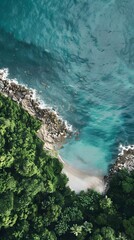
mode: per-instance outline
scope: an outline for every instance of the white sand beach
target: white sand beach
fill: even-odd
[[[102,177],[90,174],[92,173],[90,172],[84,172],[80,170],[76,169],[70,165],[66,163],[62,160],[60,156],[58,156],[59,160],[63,163],[63,173],[65,173],[69,180],[68,182],[68,186],[73,190],[78,193],[79,192],[82,190],[93,189],[101,193],[104,191],[105,188],[104,185],[103,175]]]
[[[43,110],[40,106],[39,102],[35,95],[35,91],[27,88],[26,86],[20,85],[17,81],[13,81],[8,78],[8,69],[2,69],[0,72],[0,83],[1,85],[0,92],[6,95],[6,96],[10,96],[13,100],[18,102],[25,110],[29,112],[29,114],[38,118],[42,121],[42,125],[37,134],[40,139],[44,142],[44,148],[49,151],[50,154],[55,152],[55,144],[58,144],[60,148],[67,136],[72,130],[68,124],[63,120],[58,117],[57,113],[53,112],[52,110],[47,108]],[[60,156],[58,156],[59,160],[63,163],[63,172],[65,173],[69,180],[68,184],[70,188],[76,192],[80,192],[81,190],[94,189],[99,192],[103,192],[104,188],[103,176],[101,177],[91,171],[87,172],[79,171],[81,170],[76,169],[63,161]],[[39,113],[42,114],[39,118]],[[47,118],[47,124],[45,123]],[[45,115],[44,113],[45,110]]]

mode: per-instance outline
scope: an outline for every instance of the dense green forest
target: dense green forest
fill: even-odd
[[[55,158],[49,155],[48,152],[43,150],[43,142],[35,135],[41,124],[38,120],[32,117],[18,105],[10,99],[0,95],[0,240],[23,240],[27,239],[32,240],[97,240],[134,240],[134,172],[129,173],[125,170],[120,172],[114,176],[110,183],[110,187],[106,195],[102,195],[92,190],[85,192],[81,192],[77,194],[66,187],[67,181],[67,177],[61,173],[62,169],[62,164]]]

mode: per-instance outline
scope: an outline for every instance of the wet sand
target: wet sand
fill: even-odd
[[[88,189],[93,189],[100,193],[104,192],[105,188],[104,183],[104,176],[97,176],[97,174],[93,172],[91,174],[90,170],[88,174],[88,172],[81,171],[64,162],[60,156],[58,156],[59,160],[63,163],[63,173],[65,173],[69,180],[68,182],[68,186],[73,190],[78,193],[79,192],[82,190],[86,191]]]
[[[71,133],[70,128],[66,125],[64,121],[58,117],[57,113],[56,113],[51,110],[47,108],[43,109],[39,107],[40,104],[34,95],[34,91],[22,85],[18,84],[18,82],[8,79],[8,69],[0,70],[0,92],[5,95],[10,97],[24,108],[31,115],[36,117],[42,121],[42,127],[38,130],[37,134],[40,139],[44,142],[44,149],[49,150],[49,154],[57,156],[57,152],[55,150],[55,145],[62,146],[66,137]],[[78,193],[82,190],[93,189],[99,192],[103,192],[104,188],[103,176],[101,177],[96,174],[92,172],[86,173],[76,169],[63,161],[59,155],[58,157],[59,161],[63,162],[63,173],[65,173],[69,180],[68,185],[71,189]]]

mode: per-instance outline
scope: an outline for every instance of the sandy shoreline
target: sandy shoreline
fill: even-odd
[[[92,175],[90,171],[88,172],[81,171],[68,164],[62,160],[60,156],[58,156],[59,160],[63,163],[64,168],[63,169],[63,173],[65,173],[69,180],[68,182],[68,186],[73,190],[78,193],[79,192],[82,190],[86,191],[88,189],[93,189],[100,193],[104,192],[105,188],[103,175],[102,177],[98,176]]]
[[[4,95],[9,97],[15,101],[25,109],[31,115],[35,117],[41,121],[41,128],[37,132],[38,137],[44,142],[44,149],[49,151],[49,154],[58,157],[59,161],[63,163],[63,173],[65,173],[69,180],[68,185],[71,189],[77,192],[82,190],[93,189],[101,193],[106,193],[107,189],[108,189],[110,180],[115,173],[122,169],[128,169],[128,171],[134,170],[134,145],[128,146],[124,146],[120,145],[119,149],[120,153],[118,154],[116,162],[110,166],[107,176],[101,176],[95,172],[95,173],[90,171],[88,172],[81,171],[64,162],[62,158],[58,154],[57,150],[65,143],[66,138],[71,136],[73,133],[71,126],[66,123],[52,108],[46,107],[42,107],[39,100],[36,96],[34,89],[29,89],[25,86],[20,84],[14,80],[8,79],[8,70],[3,68],[0,72],[0,93],[4,94]]]
[[[110,179],[118,170],[126,168],[130,171],[134,169],[134,145],[130,146],[120,146],[120,152],[115,163],[111,166],[107,175],[108,176],[101,176],[96,173],[91,171],[85,172],[79,170],[64,162],[62,158],[58,154],[56,150],[60,148],[64,143],[66,138],[72,135],[72,131],[71,126],[66,123],[53,109],[46,107],[43,108],[40,104],[39,100],[36,96],[34,89],[29,89],[25,86],[20,84],[16,81],[8,79],[8,70],[3,68],[0,72],[0,92],[6,96],[10,97],[24,108],[31,115],[35,117],[41,121],[41,128],[37,131],[37,135],[44,143],[44,148],[49,151],[50,154],[56,156],[63,165],[63,173],[65,173],[69,179],[68,184],[71,189],[77,192],[82,190],[93,189],[99,192],[106,192]]]
[[[77,192],[91,188],[92,188],[100,192],[104,191],[104,184],[103,177],[91,176],[87,173],[78,170],[64,162],[59,155],[58,156],[55,151],[55,148],[61,146],[64,142],[67,137],[72,134],[72,130],[55,112],[48,108],[40,108],[40,102],[36,99],[34,91],[25,87],[25,86],[21,85],[16,81],[8,79],[8,73],[7,69],[2,69],[0,72],[0,92],[6,96],[10,97],[19,104],[27,111],[33,116],[37,117],[38,119],[42,121],[42,127],[38,130],[37,134],[39,138],[43,140],[45,149],[49,150],[51,154],[55,154],[57,155],[58,159],[62,162],[63,166],[63,171],[67,176],[69,180],[68,184],[71,189]]]

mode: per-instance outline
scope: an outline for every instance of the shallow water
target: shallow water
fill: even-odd
[[[108,165],[115,160],[118,150],[119,143],[128,144],[134,143],[134,54],[134,0],[85,0],[81,1],[75,0],[67,0],[63,1],[51,0],[47,1],[39,0],[20,1],[7,0],[0,2],[0,67],[8,67],[10,72],[10,77],[16,77],[18,81],[36,89],[44,102],[57,109],[63,118],[68,120],[80,135],[69,140],[59,152],[63,159],[77,168],[86,170],[90,169],[104,174],[107,170]]]

